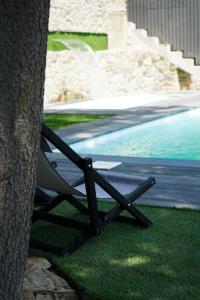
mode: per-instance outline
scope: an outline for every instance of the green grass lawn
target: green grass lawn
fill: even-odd
[[[113,116],[111,115],[93,114],[89,115],[85,114],[45,114],[45,116],[44,120],[47,126],[54,130],[69,126],[75,125],[81,123],[85,123],[94,121],[108,117]]]
[[[50,259],[70,277],[78,283],[85,291],[85,299],[92,300],[161,300],[195,300],[200,299],[200,290],[199,288],[200,276],[199,268],[200,264],[200,238],[199,234],[200,222],[199,212],[187,210],[169,209],[150,207],[139,207],[155,224],[147,229],[128,224],[113,222],[105,227],[101,235],[92,239],[76,252],[67,257],[60,257],[34,250],[32,254],[42,255],[46,256]],[[39,223],[33,231],[32,235],[60,243],[68,239],[72,239],[72,234],[68,229],[64,229],[57,226],[44,223]],[[75,211],[66,204],[63,204],[55,211],[63,215],[76,215]],[[99,205],[106,210],[110,204],[103,204]]]
[[[66,49],[66,47],[60,43],[53,40],[58,39],[62,39],[66,40],[70,39],[71,40],[73,39],[82,41],[88,44],[94,51],[101,50],[106,50],[108,47],[108,39],[106,34],[85,33],[78,33],[68,32],[70,33],[64,32],[50,32],[48,35],[48,44],[47,46],[49,51],[60,51]]]

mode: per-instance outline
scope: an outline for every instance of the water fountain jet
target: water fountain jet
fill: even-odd
[[[109,91],[107,81],[107,77],[106,73],[103,69],[103,68],[99,62],[94,52],[90,46],[84,42],[79,40],[73,40],[55,39],[54,41],[60,43],[65,46],[68,50],[72,51],[73,54],[80,66],[81,70],[81,75],[88,81],[91,97],[94,99],[101,98],[109,95]]]

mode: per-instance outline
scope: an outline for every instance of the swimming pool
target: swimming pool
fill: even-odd
[[[200,160],[200,108],[196,109],[148,122],[122,130],[72,144],[71,147],[79,153],[83,154],[118,155],[122,156],[141,157],[163,158],[193,160]]]

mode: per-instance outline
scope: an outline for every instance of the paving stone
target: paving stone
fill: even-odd
[[[27,261],[26,269],[23,284],[23,293],[22,300],[77,300],[78,298],[75,292],[63,278],[54,273],[54,271],[48,269],[52,266],[50,262],[44,258],[34,257],[30,257]]]

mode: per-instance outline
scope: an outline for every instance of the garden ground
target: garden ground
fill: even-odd
[[[149,228],[144,229],[130,225],[114,222],[106,227],[100,236],[92,239],[80,249],[72,255],[64,258],[34,250],[33,254],[41,254],[48,257],[63,270],[85,290],[85,299],[107,300],[116,299],[136,299],[140,300],[153,299],[200,299],[198,266],[200,262],[199,248],[200,244],[199,233],[199,210],[195,211],[183,209],[162,208],[147,206],[139,207],[155,224]],[[147,205],[158,205],[164,203],[174,206],[172,199],[187,202],[193,201],[199,205],[199,199],[200,185],[198,184],[200,169],[197,162],[188,162],[192,164],[186,168],[185,161],[178,162],[172,167],[168,161],[143,159],[114,157],[103,157],[109,161],[118,159],[123,163],[116,168],[125,168],[127,173],[133,170],[138,174],[150,174],[156,177],[157,184],[146,198],[138,201]],[[60,136],[65,137],[68,143],[85,136],[93,136],[103,131],[110,130],[117,127],[122,128],[130,124],[139,122],[167,114],[199,106],[199,100],[189,101],[176,102],[176,106],[169,103],[148,107],[129,109],[128,112],[123,111],[120,115],[97,121],[98,126],[91,123],[73,126],[66,129],[60,129],[58,132]],[[61,243],[67,239],[71,239],[74,232],[41,223],[35,227],[33,234]],[[65,204],[55,209],[57,213],[79,216]],[[196,182],[189,191],[187,185],[189,175],[192,182]],[[110,203],[99,203],[106,210]],[[179,183],[174,184],[175,176]],[[94,160],[101,158],[93,155]]]

